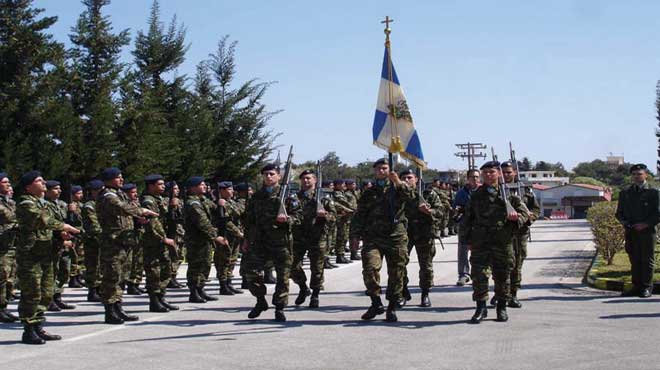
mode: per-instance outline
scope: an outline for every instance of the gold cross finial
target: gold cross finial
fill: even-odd
[[[381,23],[386,25],[385,31],[383,31],[387,34],[389,34],[391,31],[389,27],[389,24],[393,22],[394,20],[389,18],[389,16],[386,16],[385,20],[381,21]]]

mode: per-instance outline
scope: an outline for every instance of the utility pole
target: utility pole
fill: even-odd
[[[455,156],[468,160],[468,170],[474,169],[476,168],[475,159],[477,158],[481,158],[485,159],[487,157],[486,153],[480,151],[487,148],[487,146],[481,143],[468,143],[463,144],[455,144],[457,148],[458,148],[464,151],[455,153]]]

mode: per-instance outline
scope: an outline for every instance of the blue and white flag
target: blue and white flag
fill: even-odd
[[[375,145],[392,153],[398,153],[404,158],[414,163],[419,167],[426,168],[418,133],[415,129],[408,105],[393,65],[388,54],[389,49],[385,48],[378,99],[373,126],[373,140]]]

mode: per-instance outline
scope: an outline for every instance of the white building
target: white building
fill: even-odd
[[[569,218],[585,218],[588,208],[597,202],[608,201],[612,199],[611,189],[593,185],[583,184],[568,184],[563,186],[549,187],[538,185],[533,185],[533,190],[541,208],[541,217],[549,217],[559,214],[565,215]]]
[[[569,183],[569,177],[555,177],[555,171],[520,171],[520,180],[529,185],[537,184],[550,187],[561,186]]]

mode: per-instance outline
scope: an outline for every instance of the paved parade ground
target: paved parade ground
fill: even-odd
[[[399,322],[391,325],[379,320],[364,322],[359,319],[370,303],[364,292],[360,263],[354,263],[326,271],[325,291],[320,296],[321,308],[316,310],[290,306],[286,311],[288,322],[281,324],[273,322],[272,308],[255,321],[246,318],[255,300],[248,294],[221,298],[216,302],[193,304],[187,302],[187,290],[173,290],[168,296],[171,302],[180,305],[182,310],[165,314],[148,313],[147,297],[124,296],[127,311],[139,313],[141,321],[119,326],[103,325],[102,305],[86,303],[84,289],[67,289],[65,299],[79,306],[75,310],[48,314],[46,329],[63,336],[64,340],[41,346],[28,346],[19,343],[22,330],[19,324],[0,325],[1,369],[141,369],[471,369],[660,369],[660,298],[620,298],[617,293],[593,290],[581,282],[595,252],[587,223],[583,221],[540,221],[535,224],[524,269],[523,290],[519,293],[523,309],[509,309],[510,322],[494,322],[495,310],[489,311],[489,319],[479,325],[467,324],[474,310],[470,286],[456,287],[456,237],[444,239],[445,251],[439,247],[435,260],[435,287],[431,294],[433,308],[418,308],[417,265],[414,256],[409,267],[414,300],[398,312]],[[217,282],[214,278],[208,291],[217,295]],[[291,305],[298,287],[292,283]],[[180,272],[180,281],[184,281],[185,269]],[[13,313],[16,309],[15,303],[9,307]]]

